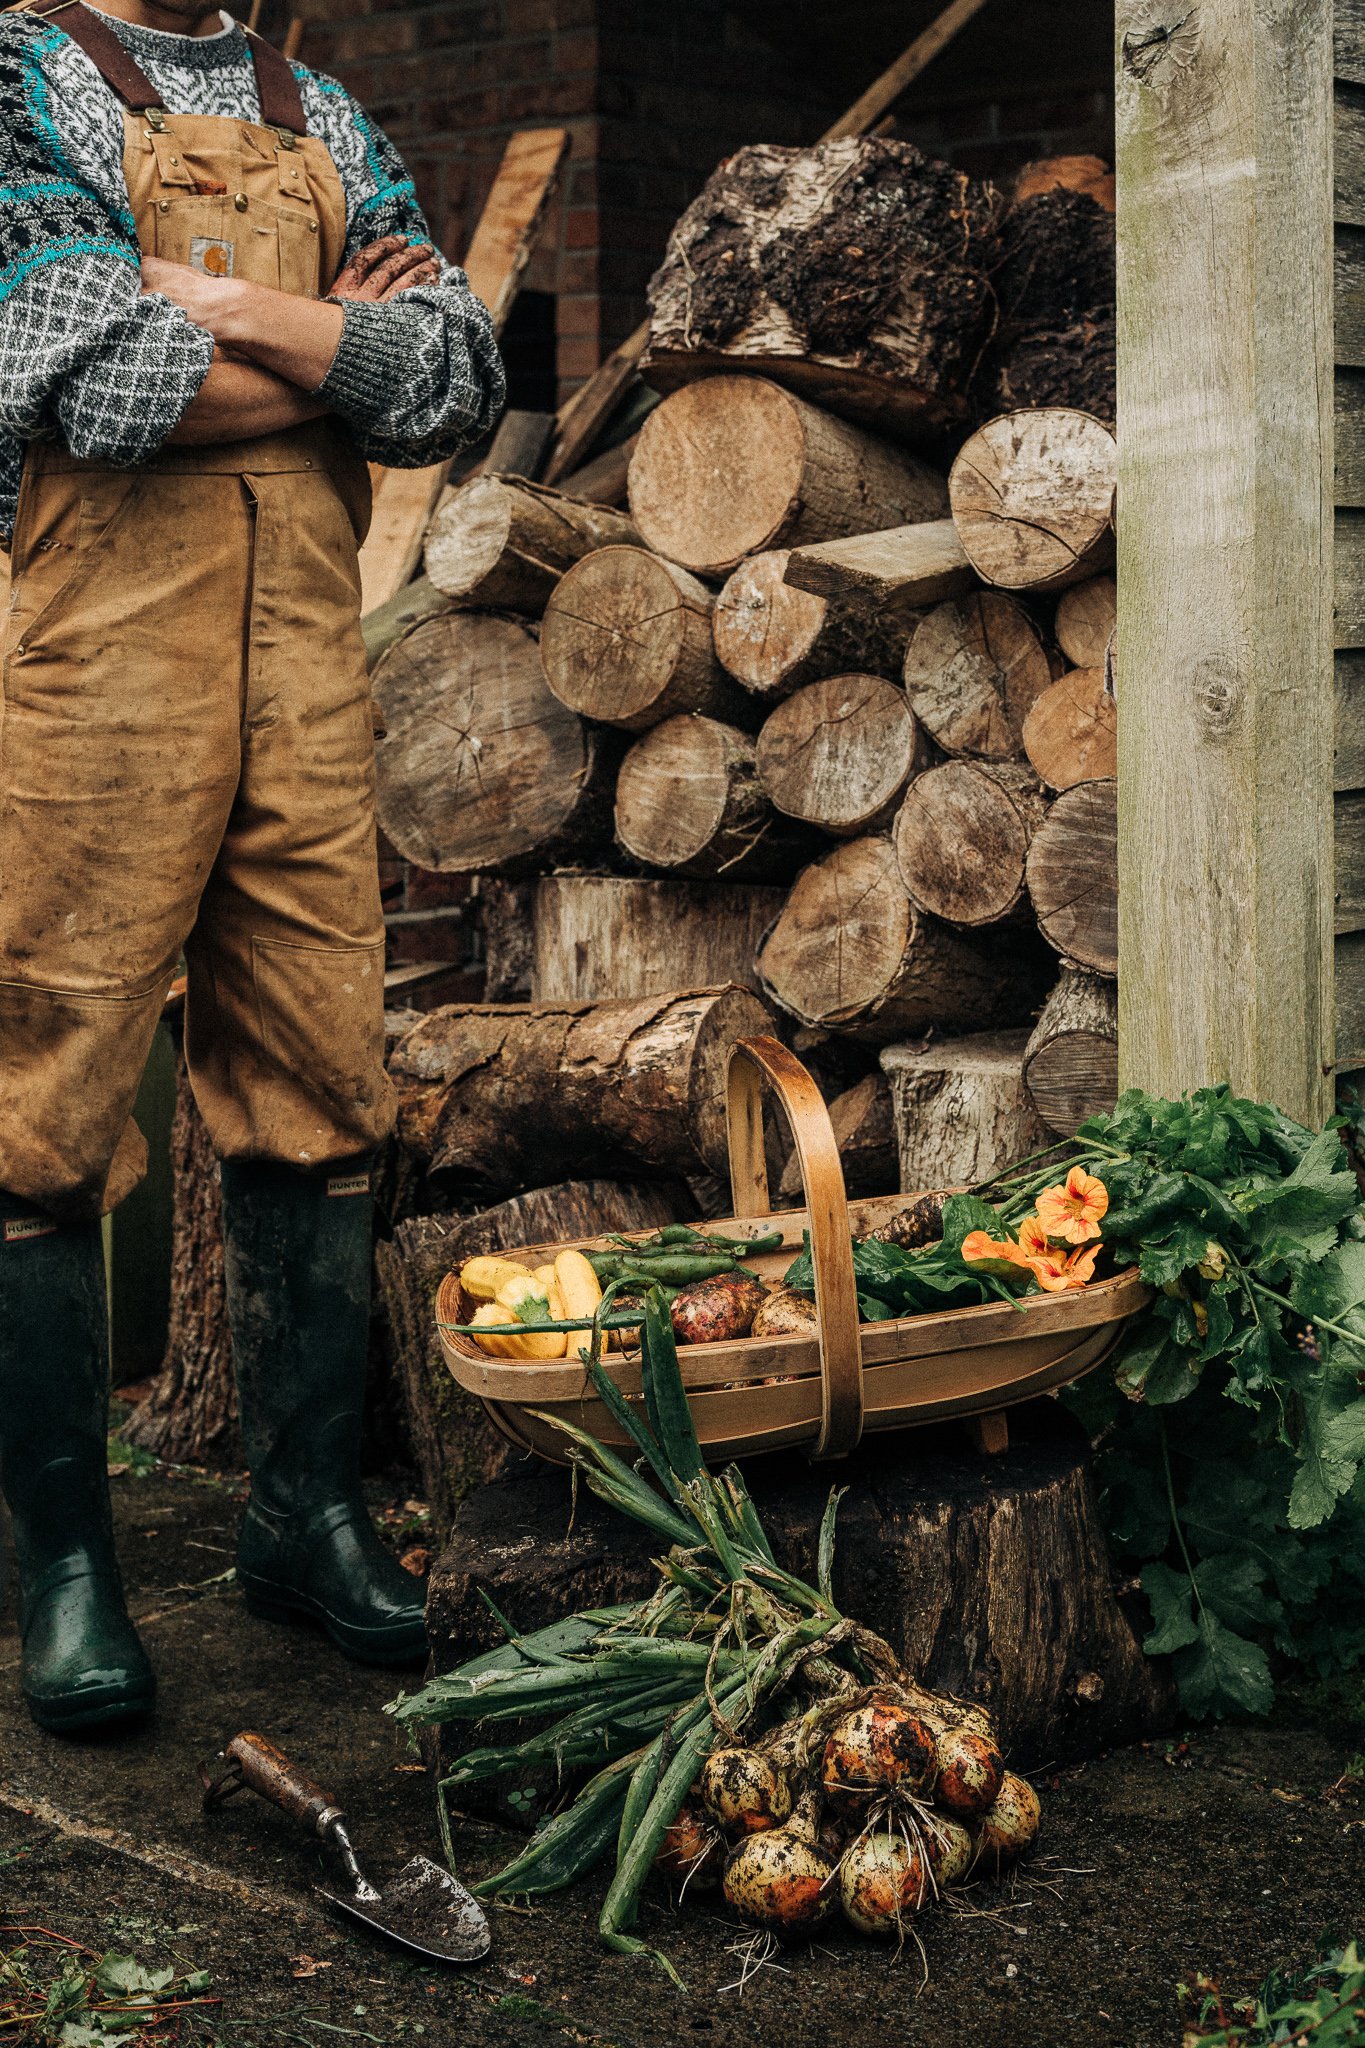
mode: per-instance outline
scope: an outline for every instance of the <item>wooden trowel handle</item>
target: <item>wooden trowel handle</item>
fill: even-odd
[[[343,1816],[337,1800],[293,1764],[279,1749],[258,1733],[243,1730],[227,1744],[223,1753],[229,1764],[235,1766],[242,1782],[306,1827],[325,1837]]]

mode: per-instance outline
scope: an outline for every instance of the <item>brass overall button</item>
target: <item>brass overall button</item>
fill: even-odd
[[[234,198],[234,206],[239,212],[243,212],[247,211],[249,203],[247,196],[243,193],[237,193]]]

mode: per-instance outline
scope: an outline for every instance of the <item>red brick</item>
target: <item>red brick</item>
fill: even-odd
[[[598,170],[594,163],[585,162],[575,163],[571,160],[568,166],[565,188],[570,205],[581,206],[596,204],[598,197]]]
[[[429,910],[389,912],[385,917],[387,965],[394,966],[426,961],[462,962],[470,958],[471,948],[468,913],[464,906],[448,906]]]
[[[559,337],[576,336],[596,336],[599,328],[598,301],[595,295],[559,296],[556,309],[556,330]]]
[[[597,368],[601,359],[598,347],[589,339],[573,337],[559,340],[556,354],[556,366],[560,378],[579,379],[589,377]]]
[[[599,258],[595,251],[554,253],[550,252],[556,279],[555,288],[563,294],[588,293],[596,290],[599,277]]]
[[[330,62],[345,65],[357,58],[386,56],[413,50],[417,45],[417,24],[413,16],[387,16],[366,19],[338,27],[334,36]]]
[[[584,71],[596,71],[599,59],[599,40],[596,32],[590,29],[558,33],[554,40],[554,67],[557,72],[566,75]]]
[[[514,123],[590,114],[595,111],[597,102],[595,77],[591,74],[568,78],[550,78],[538,83],[512,85],[503,89],[500,102],[501,119]]]
[[[599,215],[596,208],[570,208],[565,216],[562,245],[567,250],[598,247]]]

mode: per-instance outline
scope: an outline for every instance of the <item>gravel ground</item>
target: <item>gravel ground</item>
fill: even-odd
[[[1176,1984],[1203,1970],[1240,1997],[1275,1963],[1305,1956],[1324,1932],[1360,1932],[1365,1921],[1365,1803],[1334,1787],[1351,1755],[1351,1742],[1310,1727],[1230,1727],[1108,1755],[1042,1783],[1046,1826],[1037,1860],[1010,1890],[974,1889],[961,1912],[926,1917],[923,1958],[909,1947],[899,1958],[840,1936],[745,1975],[737,1932],[704,1900],[676,1915],[662,1895],[645,1910],[640,1931],[669,1950],[688,1988],[680,1994],[653,1967],[603,1954],[593,1937],[598,1891],[589,1885],[529,1912],[497,1912],[491,1958],[466,1974],[420,1963],[339,1920],[311,1890],[321,1871],[316,1849],[280,1815],[246,1794],[211,1816],[201,1812],[195,1766],[243,1726],[267,1732],[345,1801],[364,1860],[381,1876],[436,1841],[427,1781],[380,1710],[400,1680],[348,1665],[312,1632],[261,1623],[247,1616],[229,1582],[236,1489],[181,1473],[158,1471],[114,1482],[123,1558],[163,1691],[155,1723],[136,1733],[80,1745],[34,1731],[18,1697],[12,1609],[0,1613],[0,1908],[11,1930],[39,1926],[88,1945],[211,1972],[214,2004],[184,2017],[183,2037],[231,2044],[456,2041],[494,2047],[559,2039],[649,2048],[723,2034],[730,2048],[883,2048],[889,2040],[942,2048],[1178,2048],[1182,2025]],[[493,1867],[504,1841],[487,1826],[467,1825],[457,1840],[470,1875]],[[39,1976],[51,1968],[49,1951],[33,1950]]]

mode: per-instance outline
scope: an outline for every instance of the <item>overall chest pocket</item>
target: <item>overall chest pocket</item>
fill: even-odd
[[[188,194],[160,199],[155,207],[155,255],[213,276],[232,277],[277,288],[301,296],[316,296],[319,288],[319,234],[316,220],[309,212],[247,198],[242,205],[233,194]]]

